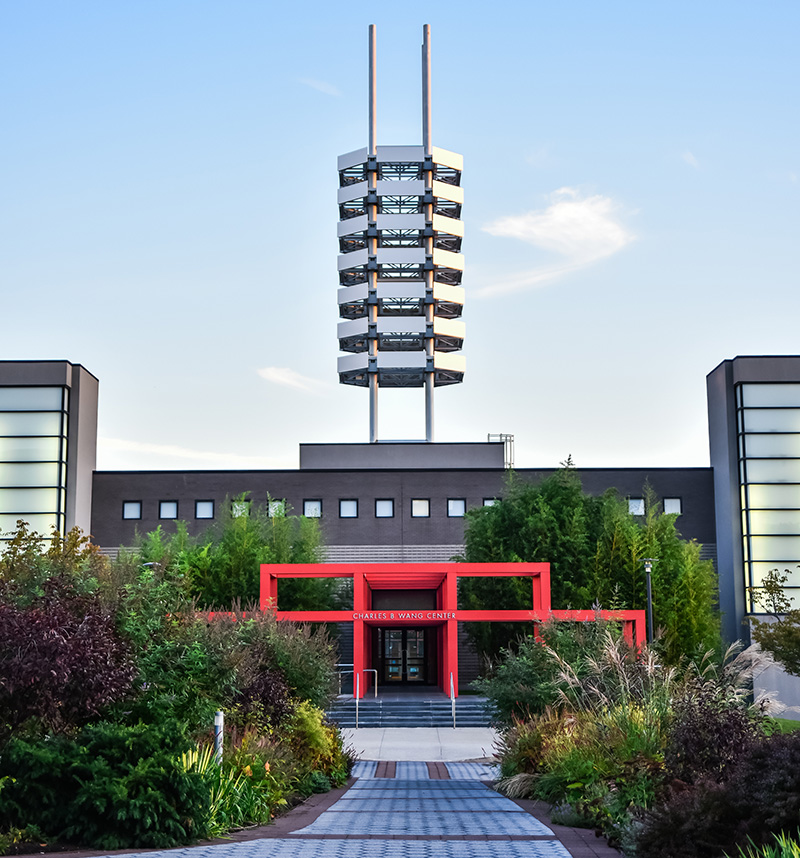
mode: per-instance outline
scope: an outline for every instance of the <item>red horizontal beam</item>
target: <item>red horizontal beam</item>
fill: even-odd
[[[340,564],[318,563],[320,564],[261,564],[262,571],[279,578],[330,577],[346,578],[365,573],[367,577],[421,575],[438,576],[440,580],[455,572],[457,577],[534,577],[549,569],[549,563],[428,563]]]

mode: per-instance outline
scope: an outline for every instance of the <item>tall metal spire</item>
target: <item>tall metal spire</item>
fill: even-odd
[[[460,186],[463,157],[431,145],[431,74],[430,27],[424,26],[422,52],[422,145],[377,146],[376,97],[376,52],[375,25],[369,27],[369,146],[339,157],[339,305],[340,321],[338,332],[340,350],[350,353],[337,360],[340,383],[366,387],[370,390],[369,442],[378,442],[378,388],[422,387],[425,391],[425,441],[433,441],[433,402],[434,388],[463,381],[464,358],[457,354],[463,344],[464,326],[460,319],[464,298],[461,278],[463,269],[461,207],[464,195]]]

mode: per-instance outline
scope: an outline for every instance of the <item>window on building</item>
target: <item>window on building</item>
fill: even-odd
[[[340,499],[339,504],[339,518],[354,518],[358,517],[358,499]]]
[[[268,498],[268,517],[285,516],[286,504],[285,500],[277,500]]]
[[[498,500],[494,498],[484,498],[483,501],[483,507],[494,506]]]
[[[173,520],[178,518],[178,501],[159,501],[159,518],[164,519]]]
[[[663,498],[663,509],[665,514],[676,514],[680,515],[682,512],[682,502],[681,498]]]
[[[430,517],[430,503],[429,499],[411,499],[411,517]]]
[[[195,500],[195,519],[214,519],[214,500]]]
[[[464,517],[466,510],[466,499],[448,499],[447,504],[447,513],[448,517]]]
[[[122,515],[123,519],[134,520],[140,520],[142,517],[142,501],[127,501],[123,502]]]
[[[303,515],[308,518],[321,518],[322,514],[322,503],[321,499],[307,499],[303,501]]]
[[[394,517],[394,499],[376,499],[375,504],[375,518],[390,518]]]
[[[250,510],[250,501],[246,500],[233,500],[231,503],[231,515],[234,517],[249,516]]]
[[[645,502],[643,498],[629,498],[628,501],[629,514],[637,516],[645,516]]]

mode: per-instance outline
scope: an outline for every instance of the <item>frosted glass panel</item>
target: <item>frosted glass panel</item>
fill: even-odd
[[[447,511],[448,517],[464,517],[466,510],[466,503],[464,499],[448,499],[447,504]]]
[[[4,489],[0,494],[0,513],[13,513],[17,512],[26,513],[53,512],[57,511],[58,497],[58,491],[54,489],[44,489],[36,488],[32,489],[22,488],[20,489]]]
[[[303,515],[309,518],[320,518],[322,513],[322,502],[318,499],[312,499],[310,500],[304,500],[303,505]]]
[[[776,435],[759,435],[749,434],[745,436],[745,453],[747,457],[800,457],[800,434]]]
[[[743,411],[745,431],[754,432],[800,432],[800,409],[767,409],[749,410]]]
[[[56,463],[30,464],[22,464],[0,463],[0,487],[54,487],[59,485],[59,474],[60,466]]]
[[[214,519],[214,501],[212,500],[195,501],[195,518],[200,519]]]
[[[430,513],[430,504],[428,499],[412,499],[411,504],[411,517],[429,517]]]
[[[750,509],[782,509],[791,508],[800,509],[800,486],[790,485],[750,485],[747,489]]]
[[[800,384],[743,384],[742,388],[743,396],[743,406],[748,407],[793,406],[800,407]]]
[[[60,442],[58,438],[0,438],[0,461],[14,462],[58,460],[60,447]]]
[[[178,515],[178,503],[175,501],[162,501],[159,505],[159,519],[177,519]]]
[[[0,413],[0,435],[9,436],[18,435],[22,436],[27,435],[41,436],[48,435],[59,435],[61,431],[61,413],[49,413],[45,412],[35,413]]]
[[[784,563],[800,563],[800,536],[765,536],[757,537],[750,537],[751,561],[772,561]]]
[[[142,505],[140,501],[128,501],[123,503],[123,507],[122,518],[128,520],[136,520],[141,519],[142,513]]]
[[[54,526],[60,529],[61,519],[64,517],[53,514],[41,514],[21,516],[17,515],[0,514],[0,533],[3,537],[8,538],[10,534],[16,530],[17,526],[16,522],[19,518],[23,518],[28,522],[30,529],[44,536],[50,537],[51,529]]]
[[[391,499],[380,499],[375,501],[375,517],[384,517],[391,518],[394,514],[394,501]]]
[[[341,518],[353,518],[358,516],[358,501],[354,499],[339,500],[339,514]]]
[[[755,534],[793,534],[800,535],[800,511],[794,510],[760,511],[754,511],[749,512],[750,520],[750,533]]]
[[[62,407],[62,387],[6,387],[0,389],[0,411],[60,411]]]
[[[796,565],[787,566],[764,562],[751,563],[753,578],[753,586],[760,586],[768,573],[772,570],[777,568],[781,574],[789,571],[789,576],[787,580],[787,586],[800,587],[800,572]],[[800,592],[796,597],[793,607],[800,607]]]
[[[781,459],[775,460],[759,460],[747,459],[746,472],[748,481],[758,483],[762,482],[793,483],[800,483],[800,460]]]

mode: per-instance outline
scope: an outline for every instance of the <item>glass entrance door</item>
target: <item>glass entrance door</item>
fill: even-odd
[[[426,680],[425,635],[424,629],[382,629],[383,682],[388,684],[417,683],[424,684]]]

